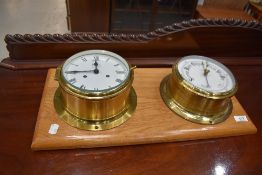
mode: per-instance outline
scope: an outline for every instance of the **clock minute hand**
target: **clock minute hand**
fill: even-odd
[[[70,74],[81,73],[85,73],[94,72],[94,70],[80,71],[75,71],[77,70],[73,71],[65,71],[66,74]]]

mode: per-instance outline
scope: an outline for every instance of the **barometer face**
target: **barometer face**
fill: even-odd
[[[222,64],[214,60],[207,57],[201,56],[193,55],[191,56],[187,56],[182,58],[177,64],[178,71],[184,80],[188,83],[202,90],[204,90],[213,93],[225,93],[232,90],[236,86],[236,82],[234,77],[230,70],[227,68]]]
[[[129,75],[130,69],[128,63],[120,56],[114,53],[108,51],[100,50],[91,50],[87,51],[83,51],[72,56],[63,64],[62,71],[62,75],[67,83],[77,89],[81,91],[94,92],[103,92],[115,89],[124,84],[127,80]]]

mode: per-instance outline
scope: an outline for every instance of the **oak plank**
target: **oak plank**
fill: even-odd
[[[55,69],[49,69],[37,119],[33,141],[31,147],[35,150],[62,149],[83,148],[103,147],[142,144],[168,142],[190,140],[205,139],[250,134],[254,134],[257,130],[255,126],[241,105],[235,97],[232,98],[233,104],[233,110],[231,115],[225,122],[214,125],[203,125],[190,122],[183,119],[172,112],[166,107],[159,94],[159,86],[160,82],[165,76],[171,72],[170,68],[139,68],[135,70],[135,79],[133,85],[137,94],[138,99],[136,112],[134,114],[129,120],[120,126],[113,129],[100,132],[79,130],[68,125],[58,118],[53,106],[53,95],[58,85],[54,78]],[[51,136],[48,132],[51,124],[57,123],[59,127],[57,134]],[[235,115],[247,115],[248,117],[248,122],[236,122],[233,117]]]

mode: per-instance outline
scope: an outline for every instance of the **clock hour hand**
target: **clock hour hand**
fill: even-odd
[[[94,70],[89,70],[85,71],[65,71],[66,74],[72,74],[81,73],[85,73],[94,72]]]
[[[97,63],[98,57],[96,57],[98,56],[94,57],[95,62],[94,65],[95,66],[94,73],[97,74],[99,73],[99,70],[97,69],[98,65],[98,61]]]

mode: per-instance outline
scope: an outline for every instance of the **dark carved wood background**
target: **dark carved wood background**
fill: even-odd
[[[261,56],[262,44],[261,45],[262,35],[262,25],[254,21],[250,22],[232,19],[226,19],[208,20],[201,19],[197,20],[192,20],[181,23],[176,23],[146,34],[135,35],[133,34],[93,34],[83,33],[44,35],[37,34],[33,35],[29,34],[23,35],[8,35],[4,38],[7,44],[7,48],[10,54],[8,59],[4,60],[1,65],[15,69],[38,68],[55,67],[63,60],[80,51],[91,49],[103,49],[118,53],[132,63],[136,63],[136,60],[140,60],[139,66],[149,66],[153,64],[157,66],[169,66],[174,62],[174,57],[178,57],[193,54],[199,54],[218,58],[233,57],[241,57],[246,56],[258,61],[255,58]],[[233,61],[226,59],[232,63]]]

